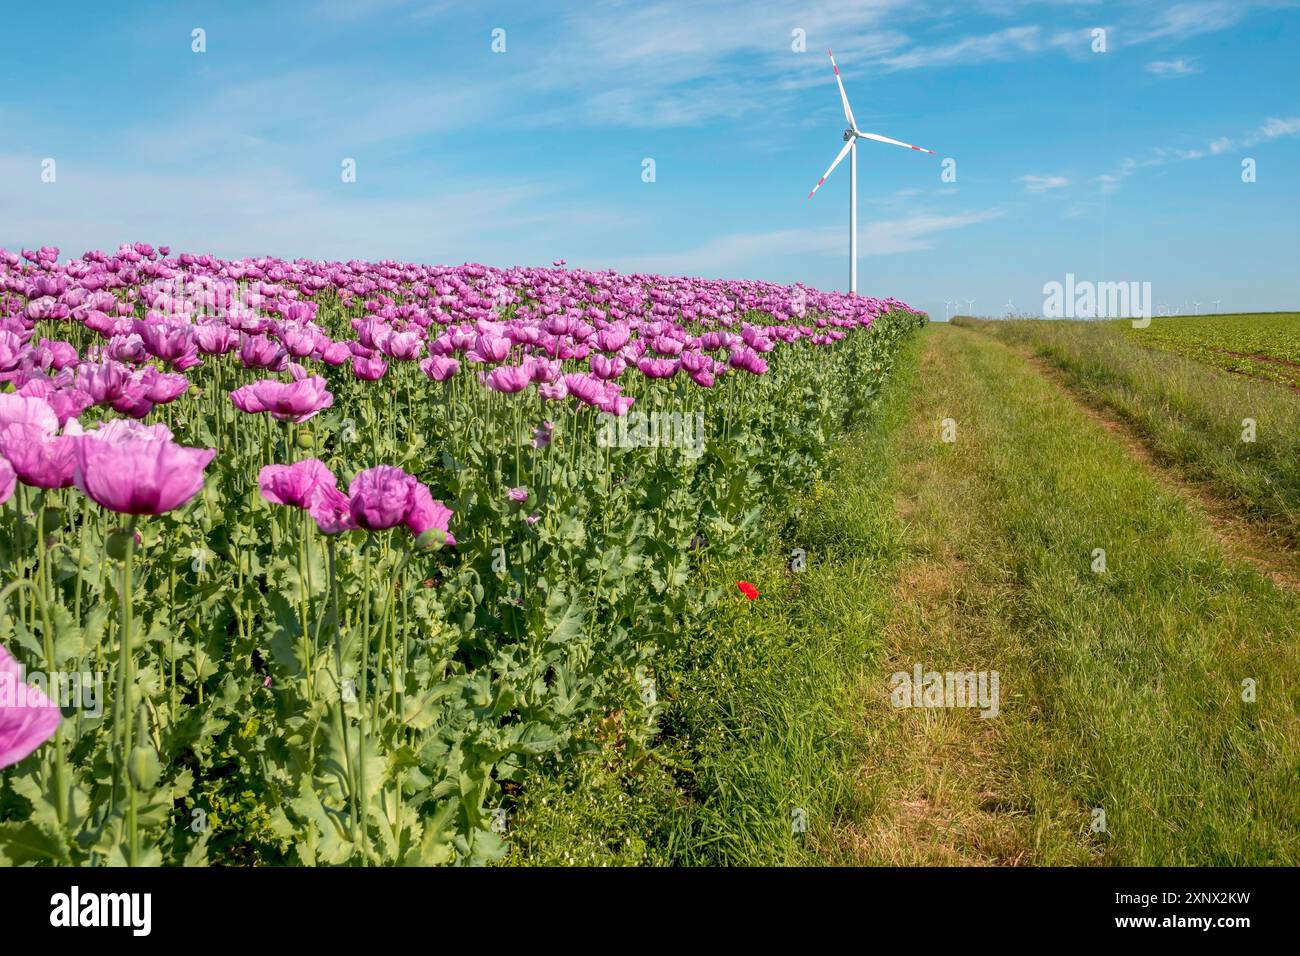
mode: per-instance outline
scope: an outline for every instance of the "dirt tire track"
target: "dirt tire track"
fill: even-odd
[[[1192,481],[1173,467],[1160,462],[1155,453],[1132,426],[1110,408],[1085,396],[1073,386],[1066,372],[1038,353],[1015,347],[1014,352],[1025,360],[1061,391],[1065,398],[1117,438],[1126,449],[1161,485],[1177,495],[1210,527],[1219,542],[1231,556],[1248,564],[1278,586],[1300,593],[1300,555],[1287,540],[1248,518],[1234,505],[1216,494],[1203,483]]]

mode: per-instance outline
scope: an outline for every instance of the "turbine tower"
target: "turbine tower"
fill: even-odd
[[[906,143],[873,133],[863,133],[858,129],[832,52],[828,50],[838,86],[844,112],[848,125],[843,134],[845,144],[825,173],[809,193],[809,200],[848,153],[850,160],[850,198],[849,223],[850,293],[857,293],[857,161],[856,148],[859,139],[868,139],[934,155],[934,151]]]

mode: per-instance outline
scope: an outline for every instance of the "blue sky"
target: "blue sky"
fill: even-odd
[[[936,149],[936,157],[867,142],[859,149],[860,292],[898,296],[942,318],[946,299],[975,300],[975,313],[1038,312],[1048,280],[1151,281],[1156,304],[1200,301],[1202,311],[1300,308],[1300,10],[1294,2],[1080,2],[877,0],[817,4],[681,2],[455,3],[420,0],[307,0],[277,3],[117,2],[7,5],[0,77],[0,247],[59,245],[67,255],[135,240],[221,254],[538,264],[564,257],[571,265],[847,286],[847,164],[809,201],[806,195],[842,144],[843,119],[826,49],[833,46],[860,128]],[[943,158],[956,160],[957,182],[941,182]],[[343,159],[356,160],[357,182],[341,182]],[[1256,160],[1256,182],[1242,183],[1242,159]],[[191,51],[194,28],[206,30],[206,53]],[[1092,29],[1105,28],[1106,53],[1094,53]],[[55,183],[40,181],[45,158],[55,159]],[[505,30],[505,53],[492,52],[492,30]],[[655,160],[655,182],[642,182],[643,159]],[[806,53],[793,50],[795,30],[805,31]]]

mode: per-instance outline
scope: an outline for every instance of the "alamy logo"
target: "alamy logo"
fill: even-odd
[[[1064,284],[1051,280],[1043,285],[1044,300],[1043,315],[1047,318],[1087,319],[1100,318],[1135,318],[1134,327],[1143,328],[1149,325],[1152,314],[1151,282],[1108,282],[1076,281],[1074,274],[1068,273]]]
[[[73,885],[69,893],[58,893],[51,897],[50,926],[62,928],[91,927],[127,927],[132,929],[134,937],[150,936],[152,899],[150,893],[81,893],[78,886]]]
[[[645,412],[631,411],[622,416],[604,416],[596,439],[599,447],[636,448],[680,448],[688,459],[697,459],[703,455],[705,448],[704,412],[687,413],[659,411]]]
[[[895,708],[980,708],[980,717],[985,718],[997,717],[999,710],[1000,677],[998,671],[962,672],[924,672],[922,665],[917,663],[912,672],[896,672],[891,676],[890,691],[891,702]]]
[[[12,707],[23,708],[50,706],[81,709],[88,717],[97,718],[103,716],[104,688],[103,674],[98,672],[56,672],[49,674],[39,671],[27,672],[25,667],[20,664],[17,673],[6,672],[0,673],[0,708]]]

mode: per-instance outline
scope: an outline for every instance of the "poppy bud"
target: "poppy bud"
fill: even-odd
[[[106,544],[106,550],[110,557],[119,560],[125,560],[128,554],[128,546],[132,535],[134,535],[136,545],[140,543],[139,534],[134,532],[123,529],[118,529],[109,534]]]

